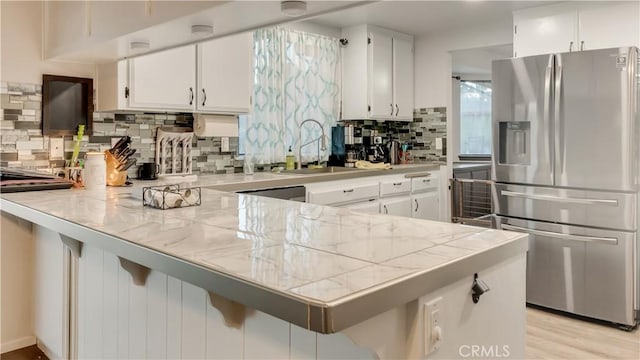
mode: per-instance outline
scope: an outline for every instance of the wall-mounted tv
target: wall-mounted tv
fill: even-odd
[[[43,76],[42,97],[42,118],[43,134],[53,136],[71,136],[76,134],[78,125],[82,124],[85,125],[85,134],[92,135],[93,111],[93,80],[89,78],[80,78],[45,74]]]

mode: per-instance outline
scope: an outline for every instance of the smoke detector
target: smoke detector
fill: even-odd
[[[281,12],[288,16],[296,17],[305,14],[307,9],[307,5],[306,1],[290,0],[281,1]]]

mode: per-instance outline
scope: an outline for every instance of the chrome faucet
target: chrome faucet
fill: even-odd
[[[315,142],[318,142],[318,166],[320,163],[320,151],[326,150],[326,146],[325,133],[324,129],[321,124],[321,123],[314,119],[306,119],[300,123],[298,134],[299,143],[298,150],[298,160],[297,169],[301,169],[302,160],[302,156],[301,152],[303,147]],[[317,124],[320,128],[323,134],[317,139],[311,141],[301,145],[302,137],[302,129],[303,125],[308,122],[313,122]]]

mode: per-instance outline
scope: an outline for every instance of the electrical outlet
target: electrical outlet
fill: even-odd
[[[50,152],[49,156],[51,160],[56,160],[65,158],[64,157],[64,138],[57,138],[51,137],[49,140],[50,148]]]
[[[230,151],[229,146],[229,137],[222,137],[221,140],[221,152],[228,152]]]
[[[440,348],[441,342],[443,340],[444,324],[442,320],[443,313],[442,304],[442,297],[438,297],[423,305],[424,344],[425,356],[426,356],[436,351]]]
[[[436,138],[435,145],[436,150],[442,150],[443,148],[443,143],[442,138]]]

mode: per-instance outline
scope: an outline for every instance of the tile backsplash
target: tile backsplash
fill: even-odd
[[[9,83],[2,82],[0,86],[0,137],[1,141],[0,158],[0,166],[28,169],[51,169],[58,170],[64,168],[64,160],[49,159],[49,137],[42,134],[41,102],[42,98],[41,85]],[[93,117],[93,135],[84,136],[81,143],[81,157],[88,151],[103,151],[111,147],[111,139],[129,135],[132,139],[131,146],[137,150],[133,157],[137,159],[138,164],[155,161],[155,135],[158,127],[191,127],[193,123],[193,114],[143,113],[127,114],[94,112]],[[229,138],[229,152],[221,152],[221,137],[194,138],[192,152],[194,173],[226,173],[241,172],[242,163],[235,160],[238,147],[238,137]],[[70,159],[73,148],[73,139],[67,136],[64,143],[65,159]],[[131,177],[136,177],[137,166],[129,170]]]
[[[445,107],[439,107],[435,108],[419,108],[414,110],[414,117],[412,122],[396,121],[390,121],[380,122],[373,120],[357,120],[343,121],[344,124],[352,124],[363,128],[376,130],[381,137],[386,141],[390,135],[393,140],[397,140],[401,143],[409,145],[408,148],[412,157],[415,162],[440,161],[446,161],[446,156],[447,120]],[[442,148],[437,148],[436,144],[438,137],[442,143]]]

